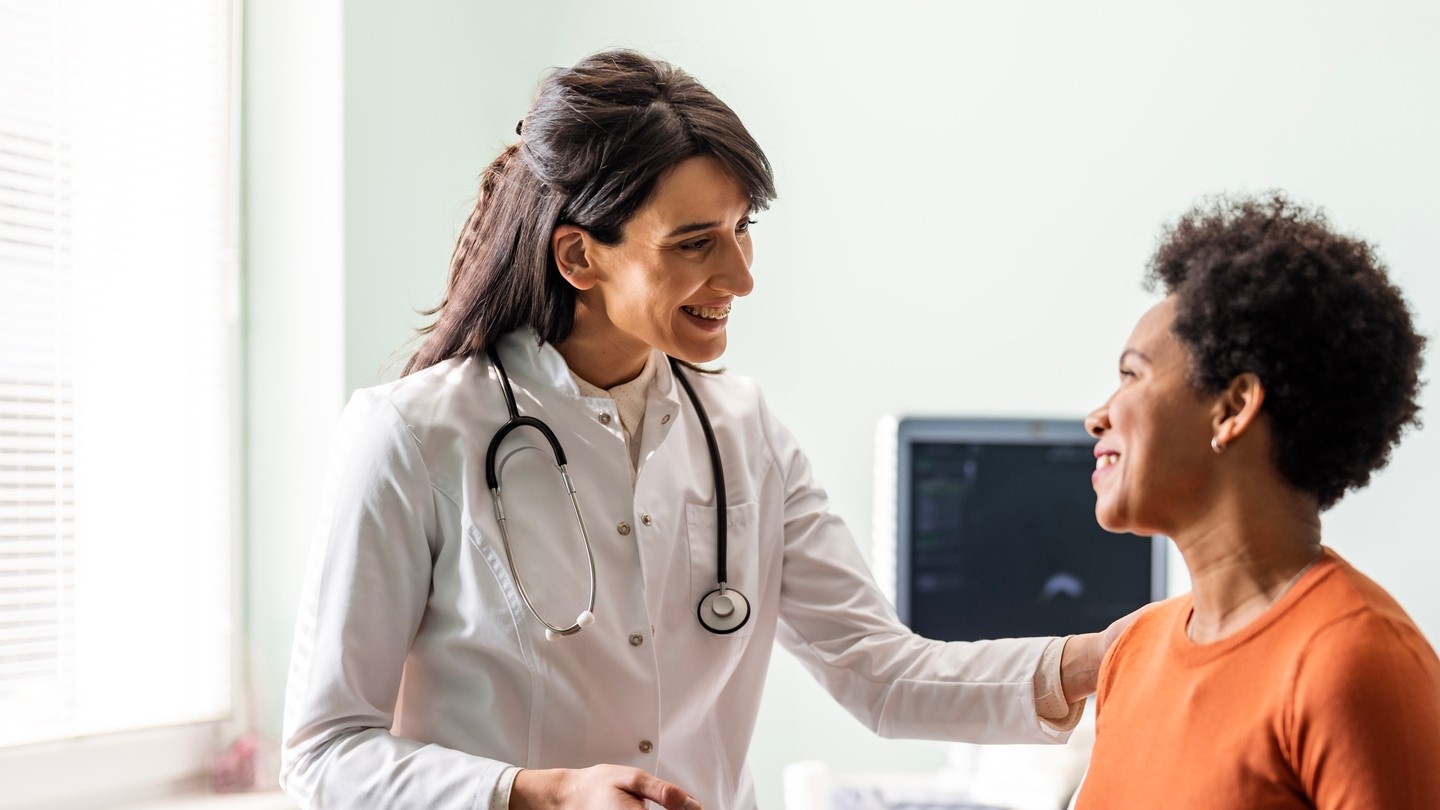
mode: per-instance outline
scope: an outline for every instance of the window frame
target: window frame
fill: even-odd
[[[5,785],[5,806],[41,810],[71,808],[78,802],[115,804],[177,795],[208,787],[211,762],[244,731],[249,714],[247,638],[244,497],[246,462],[245,453],[244,360],[242,296],[242,205],[243,62],[244,0],[224,0],[228,6],[228,83],[225,170],[227,176],[225,238],[229,248],[221,282],[225,292],[225,402],[229,436],[226,550],[229,589],[229,710],[209,719],[0,747],[0,784]]]

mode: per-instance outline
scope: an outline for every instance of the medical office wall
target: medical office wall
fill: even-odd
[[[251,384],[272,392],[250,418],[250,447],[297,431],[277,403],[300,395],[305,434],[251,459],[251,596],[257,658],[258,719],[275,732],[298,575],[304,560],[325,430],[349,389],[396,376],[421,310],[439,301],[450,249],[485,164],[508,142],[542,71],[610,46],[633,46],[684,66],[738,110],[774,162],[781,197],[756,225],[755,293],[735,306],[725,367],[755,378],[808,450],[818,478],[869,553],[874,426],[886,414],[1080,416],[1105,399],[1114,382],[1114,361],[1137,316],[1155,299],[1139,283],[1160,227],[1206,193],[1281,188],[1325,208],[1340,227],[1373,240],[1431,336],[1440,320],[1440,249],[1432,234],[1440,211],[1440,48],[1440,10],[1423,3],[1095,3],[957,4],[908,0],[840,6],[826,3],[480,2],[346,3],[314,26],[327,36],[337,22],[343,47],[312,65],[299,37],[288,43],[292,73],[281,74],[247,43],[255,106],[253,137],[318,116],[300,192],[323,246],[310,271],[284,250],[290,237],[273,218],[247,235],[252,265],[259,251],[296,269],[250,291],[251,344],[269,346],[267,363],[251,362]],[[1440,480],[1440,432],[1414,430],[1370,488],[1325,515],[1328,541],[1397,596],[1432,640],[1440,640],[1440,594],[1428,572],[1440,569],[1434,480]],[[762,807],[780,806],[780,768],[789,761],[819,757],[839,770],[932,769],[944,759],[937,744],[877,740],[830,702],[787,656],[777,655],[751,757]],[[296,25],[297,11],[272,0],[249,3],[248,38]],[[294,322],[266,312],[298,316],[317,342],[290,358],[281,349]],[[280,153],[298,146],[280,144],[251,169],[285,189]],[[286,111],[276,100],[297,87],[313,89],[312,103]],[[1440,393],[1431,385],[1422,405],[1440,411]]]

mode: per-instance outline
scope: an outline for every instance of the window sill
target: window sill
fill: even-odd
[[[209,788],[206,775],[222,732],[218,721],[189,725],[119,732],[112,734],[81,737],[0,749],[0,785],[5,786],[1,806],[32,810],[60,810],[77,807],[122,806],[145,799],[197,794]]]

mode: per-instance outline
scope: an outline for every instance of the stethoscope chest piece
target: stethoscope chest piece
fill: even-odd
[[[747,599],[738,591],[723,586],[705,594],[696,610],[700,623],[708,630],[717,634],[726,634],[734,632],[746,624],[750,616],[750,607]]]

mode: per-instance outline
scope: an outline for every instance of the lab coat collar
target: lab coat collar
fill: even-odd
[[[541,340],[533,328],[526,327],[503,334],[495,344],[508,373],[517,374],[577,398],[582,395],[563,357],[553,345]],[[651,362],[656,372],[652,387],[654,395],[673,405],[678,404],[678,386],[674,380],[674,373],[664,353],[652,348]]]
[[[551,344],[542,341],[532,328],[526,327],[509,332],[499,338],[496,347],[508,374],[517,374],[575,397],[580,397],[580,392],[571,375],[565,360]]]

